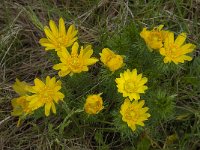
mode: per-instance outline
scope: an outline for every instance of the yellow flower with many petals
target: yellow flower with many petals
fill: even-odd
[[[18,79],[16,79],[16,81],[13,86],[14,91],[21,96],[24,95],[26,95],[28,91],[28,89],[32,86],[29,85],[25,82],[24,81],[22,82]]]
[[[30,102],[29,103],[28,107],[33,111],[41,107],[45,106],[45,115],[48,116],[49,116],[51,108],[54,115],[56,112],[56,108],[54,102],[57,103],[62,100],[63,100],[64,96],[59,90],[61,89],[61,82],[59,79],[57,82],[55,77],[51,78],[48,75],[46,78],[46,84],[42,82],[42,81],[37,78],[34,80],[35,85],[30,90],[30,92],[34,94],[30,96],[29,95],[26,99]]]
[[[89,114],[96,114],[100,112],[104,107],[103,105],[103,101],[100,95],[102,94],[92,94],[94,95],[90,95],[88,96],[84,105],[85,112]]]
[[[132,104],[128,98],[127,98],[121,106],[121,108],[120,112],[122,116],[122,120],[128,124],[128,126],[133,130],[131,131],[135,131],[136,127],[136,125],[144,126],[144,123],[142,123],[150,117],[150,114],[149,113],[145,113],[147,112],[149,108],[147,107],[142,108],[145,102],[144,101],[144,100],[137,101],[133,101],[133,103]]]
[[[185,41],[187,36],[186,35],[185,33],[182,33],[179,35],[178,36],[174,42],[174,33],[169,33],[169,36],[165,39],[164,43],[164,47],[160,49],[160,54],[164,56],[165,56],[164,61],[164,63],[170,63],[171,61],[175,63],[176,64],[180,63],[184,63],[184,61],[191,61],[192,59],[192,57],[185,55],[189,53],[190,53],[194,50],[196,46],[195,45],[190,43],[184,44]]]
[[[170,31],[166,31],[162,30],[162,29],[164,25],[159,25],[161,26],[156,27],[152,30],[150,31],[146,29],[148,28],[143,28],[142,33],[141,31],[140,35],[145,41],[147,45],[150,49],[152,52],[152,49],[160,49],[163,45],[163,43],[169,32]]]
[[[16,79],[16,81],[13,86],[14,91],[19,94],[20,97],[12,99],[11,102],[13,109],[11,113],[12,116],[19,116],[18,122],[17,125],[18,127],[20,124],[21,118],[23,118],[23,117],[32,113],[32,110],[28,107],[29,103],[27,100],[29,89],[31,89],[31,86],[29,85],[25,82],[23,81],[22,83],[20,80]]]
[[[129,69],[123,73],[120,73],[120,78],[116,78],[117,88],[118,86],[118,92],[123,94],[123,97],[129,97],[130,100],[134,100],[132,99],[139,100],[140,98],[140,93],[144,93],[147,89],[148,87],[144,85],[147,81],[147,78],[145,77],[142,78],[142,74],[137,75],[137,70],[135,69],[131,72]]]
[[[54,21],[50,20],[49,23],[50,28],[47,26],[44,27],[44,31],[46,35],[47,38],[41,38],[39,42],[41,45],[45,47],[45,50],[51,50],[55,49],[56,51],[60,51],[66,48],[66,47],[70,47],[77,39],[77,33],[78,31],[76,30],[74,25],[71,25],[66,33],[66,30],[64,21],[61,17],[59,20],[59,24],[58,29]]]
[[[21,116],[26,115],[32,113],[31,109],[28,107],[29,103],[26,98],[28,97],[26,96],[20,96],[20,97],[12,99],[11,104],[12,102],[13,110],[11,113],[12,116]]]
[[[22,82],[18,79],[16,79],[16,81],[13,86],[14,91],[18,94],[20,95],[20,97],[12,99],[11,102],[13,107],[13,111],[11,113],[12,116],[21,116],[26,115],[30,113],[31,113],[31,111],[28,107],[28,103],[27,99],[26,99],[28,95],[27,96],[29,89],[32,87],[25,82],[24,81]]]
[[[115,53],[108,48],[104,48],[102,51],[102,53],[100,53],[101,58],[100,59],[104,64],[106,66],[110,69],[109,70],[113,72],[117,70],[123,66],[123,57],[120,55],[115,54]]]
[[[60,58],[61,63],[55,65],[52,67],[56,70],[61,70],[57,73],[62,77],[65,76],[69,74],[72,75],[75,73],[80,73],[83,71],[88,71],[88,66],[91,65],[95,64],[98,60],[98,59],[93,57],[91,58],[90,58],[93,53],[93,49],[92,49],[91,45],[89,45],[84,48],[81,46],[80,54],[78,55],[79,44],[76,42],[75,42],[72,47],[71,56],[67,50],[57,53]]]

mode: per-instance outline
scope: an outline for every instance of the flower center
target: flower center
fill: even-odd
[[[78,71],[80,71],[81,66],[82,68],[82,63],[79,58],[75,57],[77,56],[72,56],[70,60],[69,61],[69,65],[72,71],[80,70]]]
[[[90,104],[91,108],[96,109],[94,110],[98,110],[99,109],[101,105],[99,101],[95,102]]]
[[[60,47],[65,45],[65,40],[63,36],[59,36],[57,39],[57,46]]]
[[[137,86],[136,86],[135,82],[129,80],[127,81],[126,81],[124,85],[124,89],[129,93],[132,93],[136,91],[137,90]]]
[[[106,62],[106,64],[110,62],[111,60],[112,59],[116,56],[112,55],[109,55],[107,58],[105,64]]]
[[[167,55],[172,57],[173,58],[177,57],[178,55],[179,57],[179,49],[178,51],[179,47],[178,47],[174,44],[173,44],[171,45],[170,45],[169,49],[166,51]]]
[[[50,88],[46,86],[41,92],[40,94],[41,100],[45,103],[53,102],[52,101],[53,98],[52,97],[53,92]]]
[[[132,121],[136,121],[138,118],[139,117],[137,112],[132,108],[128,108],[126,111],[125,118],[128,120]]]
[[[150,35],[150,38],[154,41],[162,41],[162,37],[161,33],[160,33],[156,31],[154,32]]]

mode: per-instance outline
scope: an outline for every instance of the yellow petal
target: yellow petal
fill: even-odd
[[[141,31],[140,35],[146,42],[146,40],[149,34],[149,31],[147,31],[147,28],[143,28],[142,33]]]
[[[50,80],[50,76],[47,76],[46,79],[46,84],[48,85],[51,79]]]
[[[129,76],[131,76],[132,79],[135,80],[137,79],[137,70],[135,69],[134,68]]]
[[[138,85],[138,86],[145,85],[143,84],[147,83],[148,79],[149,78],[143,77],[140,81]]]
[[[183,55],[179,57],[174,60],[174,61],[184,63],[185,60],[190,61],[192,60],[192,57],[185,55]]]
[[[164,46],[166,49],[170,47],[170,45],[174,44],[174,33],[173,32],[169,32],[167,38],[165,39]]]
[[[61,77],[63,77],[69,74],[70,74],[70,70],[62,70],[58,72],[58,75]]]
[[[73,56],[77,56],[78,55],[78,51],[79,45],[77,42],[75,42],[72,47],[72,50],[71,55]]]
[[[133,132],[134,131],[136,130],[136,127],[137,126],[134,125],[130,126]]]
[[[141,125],[139,126],[144,126],[144,123],[142,122],[138,122],[135,124]]]
[[[169,57],[165,57],[164,59],[164,63],[172,62],[171,61],[171,59]]]
[[[184,45],[183,45],[180,50],[182,55],[185,54],[192,52],[196,47],[196,45],[189,43]]]
[[[131,73],[129,69],[128,69],[122,74],[125,80],[129,80],[131,76]]]
[[[90,45],[88,46],[84,49],[84,52],[83,57],[86,58],[90,58],[93,53],[93,51]]]
[[[35,86],[39,87],[37,88],[42,88],[46,85],[39,79],[38,78],[34,79]]]
[[[182,44],[183,46],[184,41],[185,42],[187,35],[186,37],[186,33],[181,33],[181,35],[180,33],[175,41],[175,46],[176,44],[179,48]]]
[[[196,47],[196,45],[189,43],[184,45],[181,47],[182,50],[187,49],[195,49]]]
[[[24,81],[22,82],[18,79],[16,77],[16,82],[14,83],[12,87],[13,87],[14,91],[20,95],[24,95],[27,94],[28,91],[27,88],[29,85],[25,82]]]
[[[142,108],[141,112],[142,110],[142,113],[146,113],[149,109],[148,107],[143,107],[145,108]]]
[[[145,101],[144,100],[140,100],[138,103],[137,107],[140,108],[142,108],[144,105]]]
[[[52,105],[51,103],[47,103],[46,105],[45,103],[45,115],[48,116],[49,116],[50,112],[50,109]]]
[[[121,106],[121,110],[126,110],[129,106],[131,104],[129,99],[127,97],[124,101],[124,102]]]
[[[64,22],[63,18],[60,18],[59,21],[59,35],[61,36],[65,36],[66,34],[65,22]]]
[[[52,20],[50,20],[49,23],[50,28],[54,36],[57,37],[59,36],[58,31],[58,29],[54,21]]]
[[[137,89],[137,93],[145,93],[145,89],[146,90],[149,88],[146,86],[142,86]]]
[[[137,100],[136,101],[140,99],[140,95],[137,93],[131,93],[129,97],[132,102],[133,99]]]
[[[164,26],[165,25],[160,25],[156,28],[160,31],[161,31]]]
[[[70,25],[70,26],[67,32],[67,36],[73,37],[74,36],[77,34],[77,30],[76,32],[75,27],[74,25]]]
[[[92,65],[96,63],[97,61],[98,63],[98,59],[94,58],[90,58],[88,59],[87,59],[85,63],[87,64],[85,65]]]
[[[57,40],[54,36],[52,32],[50,31],[49,27],[45,26],[44,29],[45,35],[46,33],[47,38],[53,41],[57,41]]]
[[[165,48],[161,48],[159,51],[162,56],[166,56]]]
[[[54,77],[52,78],[51,78],[48,84],[46,82],[46,86],[47,84],[50,88],[54,88],[56,83],[56,78]]]
[[[39,41],[40,45],[45,47],[45,50],[51,50],[57,48],[55,46],[52,42],[52,41],[46,38],[41,38]]]
[[[56,113],[56,108],[54,103],[52,103],[52,108],[51,106],[52,109],[52,111],[55,115]]]
[[[71,56],[66,48],[63,47],[61,50],[61,52],[60,50],[57,54],[60,58],[61,62],[63,62],[67,61],[68,58],[71,57]]]

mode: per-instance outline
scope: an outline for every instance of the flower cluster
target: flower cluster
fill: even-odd
[[[48,75],[46,78],[46,83],[42,82],[40,79],[36,78],[34,81],[35,86],[31,86],[26,83],[27,82],[22,82],[17,79],[16,80],[15,84],[13,85],[13,89],[14,89],[17,94],[18,92],[19,97],[17,98],[12,99],[12,102],[13,110],[11,114],[14,116],[18,116],[22,118],[33,113],[36,110],[44,106],[45,106],[45,115],[49,117],[50,112],[50,108],[54,114],[55,112],[56,114],[56,108],[54,103],[58,103],[58,102],[63,100],[64,96],[59,90],[61,89],[61,81],[56,81],[56,77],[50,78]]]
[[[146,90],[149,88],[144,84],[146,84],[148,79],[146,77],[142,77],[142,74],[137,75],[137,70],[135,69],[131,71],[128,68],[126,72],[125,70],[124,73],[120,73],[120,78],[116,78],[116,80],[115,80],[117,84],[118,92],[123,94],[123,97],[128,97],[130,98],[126,98],[124,102],[121,106],[121,110],[120,112],[122,116],[122,119],[125,123],[126,121],[128,125],[133,131],[136,129],[136,125],[139,125],[144,126],[144,125],[143,121],[147,120],[150,115],[151,114],[146,113],[148,109],[147,107],[143,108],[142,107],[144,104],[144,100],[139,100],[140,98],[140,93],[145,93],[145,89]]]
[[[89,71],[89,66],[93,65],[99,61],[99,59],[93,56],[93,50],[92,45],[81,46],[78,42],[78,37],[77,36],[78,30],[76,30],[75,25],[71,25],[67,30],[66,28],[64,20],[60,17],[58,27],[54,21],[50,20],[49,25],[44,27],[44,32],[47,38],[41,38],[39,42],[43,47],[44,45],[46,51],[55,50],[59,61],[59,63],[53,65],[53,69],[58,70],[58,77],[73,76],[71,75]],[[30,85],[17,79],[13,86],[14,91],[19,95],[19,97],[12,99],[13,110],[11,114],[14,116],[19,116],[19,124],[21,119],[32,114],[40,108],[44,107],[45,116],[49,116],[51,111],[56,114],[56,104],[64,100],[64,94],[60,92],[61,88],[61,81],[56,79],[56,77],[47,76],[45,82],[37,78],[34,79],[34,85]],[[122,73],[115,80],[118,91],[125,99],[121,106],[119,113],[123,121],[135,132],[137,125],[144,126],[144,121],[148,120],[151,115],[147,112],[149,108],[144,106],[146,100],[141,100],[141,94],[144,94],[148,88],[146,84],[148,79],[141,74],[143,73],[138,74],[137,68],[132,70],[128,69]],[[164,63],[174,62],[175,64],[182,63],[185,61],[191,61],[192,57],[186,55],[194,50],[196,46],[190,43],[184,44],[187,37],[185,33],[181,33],[174,41],[174,33],[163,29],[163,24],[151,30],[147,30],[145,27],[140,34],[145,41],[149,49],[152,51],[153,49],[158,50],[161,55],[164,56]],[[101,53],[99,53],[102,64],[113,73],[121,68],[125,65],[124,60],[124,56],[120,55],[108,48],[103,48]],[[99,113],[104,109],[102,93],[98,94],[91,94],[87,96],[84,106],[83,106],[86,113],[90,115],[94,115]]]
[[[144,28],[140,34],[140,35],[145,41],[147,45],[150,49],[157,49],[162,56],[164,56],[164,63],[168,63],[173,62],[176,64],[180,63],[184,63],[184,61],[191,61],[192,59],[192,57],[185,54],[191,53],[196,47],[195,45],[190,43],[184,44],[187,37],[186,33],[182,33],[178,35],[178,36],[174,41],[174,33],[170,31],[168,31],[162,30],[163,26],[164,25],[161,25],[157,27],[150,31],[145,28]]]
[[[39,42],[43,47],[44,45],[46,51],[55,50],[60,61],[60,63],[54,65],[52,69],[58,70],[58,74],[60,77],[64,77],[68,75],[72,76],[74,74],[89,71],[89,66],[93,65],[100,60],[96,59],[98,58],[92,57],[93,50],[91,45],[79,46],[77,34],[78,30],[75,29],[75,25],[72,25],[66,30],[64,19],[60,18],[58,28],[54,21],[50,20],[49,25],[44,27],[46,38],[41,38]],[[19,94],[19,98],[14,98],[12,101],[13,110],[11,114],[14,116],[19,116],[19,120],[25,116],[33,114],[35,110],[36,110],[44,106],[44,111],[46,116],[49,116],[51,110],[55,115],[56,111],[56,104],[64,99],[64,94],[60,92],[61,88],[61,82],[59,79],[57,82],[55,77],[51,78],[48,75],[45,82],[44,82],[37,78],[34,81],[34,85],[29,85],[25,82],[22,82],[17,79],[14,85],[13,84],[13,89]],[[150,115],[145,112],[149,109],[147,107],[143,108],[144,102],[143,100],[138,102],[141,93],[144,93],[147,88],[146,84],[148,78],[142,77],[142,74],[137,75],[137,70],[135,69],[131,72],[128,68],[128,70],[120,74],[120,78],[116,78],[117,88],[118,86],[118,92],[123,93],[123,97],[129,97],[124,102],[121,107],[121,113],[123,121],[127,122],[128,126],[134,131],[137,125],[144,125],[143,121],[147,120]],[[100,54],[100,59],[104,66],[105,66],[113,73],[118,70],[124,66],[124,56],[120,55],[108,48],[104,48]],[[94,94],[88,95],[86,101],[84,105],[84,109],[87,114],[92,115],[98,114],[104,107],[103,104],[103,100],[101,94]],[[134,98],[135,100],[133,103],[131,102]]]

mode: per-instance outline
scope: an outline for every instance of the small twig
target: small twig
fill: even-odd
[[[7,117],[1,121],[0,120],[0,125],[3,124],[3,123],[11,118],[11,116],[9,116]]]

